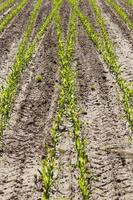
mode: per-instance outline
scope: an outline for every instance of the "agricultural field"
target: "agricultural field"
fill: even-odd
[[[0,200],[133,200],[133,0],[0,0]]]

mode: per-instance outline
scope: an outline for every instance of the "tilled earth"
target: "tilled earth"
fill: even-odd
[[[77,81],[77,89],[76,93],[80,110],[80,116],[82,123],[81,135],[86,139],[86,153],[89,159],[89,170],[92,176],[91,184],[90,199],[95,200],[133,200],[133,148],[129,126],[126,120],[122,106],[119,100],[121,93],[113,76],[106,65],[103,61],[95,46],[89,39],[79,20],[77,26],[77,33],[74,57],[73,66],[76,71]],[[45,146],[51,142],[50,132],[56,111],[57,106],[56,101],[58,97],[58,89],[57,85],[59,81],[58,48],[54,22],[52,22],[47,31],[44,38],[41,42],[37,52],[33,57],[30,63],[23,73],[18,88],[9,122],[1,140],[0,147],[0,200],[41,200],[43,190],[41,180],[41,161],[46,155],[46,150]],[[64,126],[60,128],[60,135],[58,147],[59,151],[59,158],[56,164],[61,166],[55,173],[56,179],[51,190],[50,199],[58,200],[63,198],[69,200],[82,200],[83,198],[79,191],[77,178],[79,171],[75,169],[74,165],[76,158],[76,153],[74,147],[74,139],[71,133],[71,124],[64,118]],[[118,60],[122,67],[122,75],[128,83],[133,81],[133,34],[128,28],[109,6],[102,0],[97,0],[98,4],[102,10],[102,14],[106,23],[108,32],[110,37],[114,43]],[[11,69],[12,64],[29,15],[34,5],[34,0],[33,3],[29,2],[25,7],[15,18],[0,36],[0,84],[4,84],[8,73]],[[65,0],[60,11],[65,38],[68,32],[69,18],[71,11],[67,0]],[[44,1],[38,16],[37,22],[32,35],[30,39],[32,40],[43,18],[50,12],[52,5],[52,1]],[[79,1],[79,5],[84,14],[94,24],[96,31],[100,29],[96,26],[94,14],[88,0],[83,1]],[[116,0],[125,9],[129,15],[131,20],[133,20],[132,9],[124,6],[121,0]],[[35,78],[37,74],[41,74],[43,78],[42,82],[37,82]]]

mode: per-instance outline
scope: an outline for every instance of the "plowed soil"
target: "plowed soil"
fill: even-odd
[[[77,32],[73,65],[76,72],[76,78],[77,88],[76,93],[80,110],[80,118],[82,122],[81,134],[86,140],[86,153],[89,159],[89,170],[92,175],[90,197],[91,200],[133,200],[133,147],[131,138],[132,134],[125,116],[122,105],[120,101],[121,92],[113,76],[99,54],[95,45],[89,39],[81,23],[77,17]],[[12,112],[9,121],[1,139],[0,146],[0,200],[41,200],[43,190],[41,178],[41,161],[46,155],[46,145],[51,143],[50,129],[52,125],[57,108],[56,99],[58,99],[58,89],[56,85],[59,81],[58,73],[59,69],[57,37],[53,21],[47,30],[44,38],[40,44],[38,50],[23,73],[20,80],[14,102],[12,106]],[[64,119],[65,125],[59,129],[61,134],[59,141],[58,148],[61,149],[59,156],[60,169],[54,172],[58,174],[51,190],[50,199],[53,200],[71,200],[83,200],[77,182],[78,172],[74,166],[76,155],[73,136],[70,134],[71,130],[71,123]],[[114,43],[118,61],[122,67],[122,75],[128,83],[133,81],[133,34],[114,11],[102,0],[96,0],[102,11],[102,15],[105,21],[110,38]],[[7,75],[11,69],[19,43],[25,28],[27,20],[32,9],[35,1],[30,1],[20,13],[15,18],[0,36],[0,84],[5,84]],[[66,37],[69,26],[69,18],[71,14],[71,10],[67,0],[65,0],[61,8],[60,12],[64,37]],[[40,10],[34,30],[30,39],[31,41],[43,19],[50,12],[52,5],[52,1],[44,1]],[[95,30],[100,31],[95,22],[95,16],[88,1],[89,0],[79,1],[79,7],[92,24],[94,22]],[[129,13],[131,21],[133,19],[131,9],[119,0],[120,5]],[[38,82],[35,77],[39,74],[43,77],[42,81]]]

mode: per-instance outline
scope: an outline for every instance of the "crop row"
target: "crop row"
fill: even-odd
[[[133,0],[124,0],[127,5],[132,6],[133,6]]]
[[[123,79],[121,75],[121,66],[118,64],[114,49],[113,45],[108,35],[105,23],[104,24],[104,20],[102,17],[100,9],[97,5],[96,2],[96,0],[92,0],[93,3],[92,4],[93,9],[97,18],[97,22],[101,30],[103,36],[104,44],[106,48],[106,51],[108,51],[108,54],[106,53],[105,52],[104,59],[105,60],[109,59],[108,64],[106,60],[106,63],[110,66],[110,68],[115,75],[116,79],[117,82],[124,94],[122,104],[123,102],[125,112],[126,112],[128,120],[131,126],[132,131],[133,129],[133,111],[132,104],[133,90],[129,88],[128,83],[125,82],[127,81]]]
[[[102,38],[94,31],[93,27],[88,20],[77,7],[76,9],[77,13],[87,33],[89,37],[96,45],[104,60],[107,65],[111,71],[113,73],[120,88],[123,93],[123,99],[122,101],[127,118],[131,128],[133,131],[133,111],[132,104],[133,90],[129,88],[128,84],[121,75],[120,66],[117,61],[117,57],[116,57],[112,42],[111,41],[106,30],[106,26],[103,19],[101,15],[100,8],[96,5],[96,1],[95,0],[91,0],[91,4],[97,17],[97,23],[98,23],[101,30],[103,36]]]
[[[10,12],[4,17],[0,19],[0,33],[4,31],[4,30],[10,22],[23,8],[26,4],[27,2],[27,0],[22,0],[22,1],[12,8]]]
[[[61,20],[59,14],[59,10],[56,14],[55,20],[57,37],[58,39],[58,45],[59,51],[58,53],[59,57],[60,69],[59,73],[60,77],[60,87],[57,113],[56,114],[53,126],[51,130],[51,134],[53,142],[53,146],[50,145],[50,148],[48,148],[48,154],[47,158],[43,162],[43,166],[42,170],[44,190],[43,199],[49,199],[49,194],[53,181],[53,176],[55,164],[55,158],[56,154],[59,135],[58,132],[60,123],[61,123],[64,112],[69,119],[72,123],[73,132],[75,141],[75,149],[77,153],[77,166],[79,170],[79,187],[83,195],[83,199],[87,200],[89,197],[89,188],[88,179],[89,175],[87,167],[87,162],[88,162],[87,158],[85,154],[84,145],[84,141],[80,137],[80,128],[81,124],[78,116],[78,112],[75,94],[75,73],[72,68],[72,64],[74,48],[75,41],[76,35],[76,13],[74,8],[77,4],[77,1],[71,0],[70,3],[72,7],[71,15],[69,25],[69,30],[67,38],[66,48],[63,40],[61,24]],[[54,5],[56,4],[56,0],[54,0]]]
[[[1,94],[0,102],[1,112],[0,111],[1,117],[1,125],[0,123],[1,131],[4,127],[6,122],[6,119],[9,113],[10,109],[10,103],[13,97],[14,93],[16,89],[16,85],[21,72],[21,67],[23,62],[23,58],[26,50],[28,41],[35,23],[36,21],[37,15],[39,10],[42,3],[42,0],[39,0],[35,5],[35,6],[30,16],[29,21],[26,28],[19,46],[14,64],[12,68],[12,70],[8,77],[7,76],[7,81],[6,85]]]
[[[127,14],[122,8],[121,6],[117,4],[114,0],[106,0],[106,1],[115,11],[121,18],[128,26],[132,31],[133,29],[133,21],[130,20]]]
[[[35,6],[30,16],[30,18],[26,28],[19,46],[18,50],[12,69],[7,78],[6,84],[5,85],[0,96],[0,127],[1,135],[6,125],[7,119],[8,119],[11,108],[11,105],[14,99],[14,97],[17,87],[21,74],[23,70],[28,64],[33,54],[39,45],[39,44],[44,36],[45,31],[52,19],[54,15],[54,14],[61,4],[62,0],[60,0],[56,6],[51,11],[44,21],[42,23],[33,41],[30,44],[28,41],[34,25],[42,0],[39,0],[35,5]]]
[[[0,12],[2,12],[8,8],[9,8],[11,4],[13,4],[15,0],[9,0],[5,2],[3,2],[0,6]]]
[[[61,123],[63,115],[65,101],[63,88],[61,86],[59,90],[59,95],[58,99],[57,108],[56,114],[53,123],[53,125],[50,131],[51,135],[52,143],[49,148],[48,146],[47,149],[47,157],[42,162],[42,171],[43,189],[43,200],[48,200],[50,195],[50,191],[53,184],[54,178],[53,178],[55,167],[55,159],[57,150],[57,146],[59,138],[59,132],[58,134],[59,127]],[[55,14],[55,18],[54,19],[56,26],[56,30],[58,38],[58,45],[62,50],[64,53],[64,46],[63,44],[61,27],[59,14],[59,10],[57,10]],[[53,0],[53,6],[55,7],[57,3],[56,0]],[[60,41],[59,39],[60,37]]]
[[[82,193],[83,197],[84,200],[88,200],[89,198],[90,187],[89,180],[90,182],[90,177],[89,170],[87,164],[88,164],[88,160],[85,151],[85,144],[84,140],[80,134],[81,122],[78,115],[80,115],[78,113],[77,102],[75,93],[76,87],[76,79],[75,74],[71,66],[72,59],[74,48],[75,41],[76,37],[76,29],[77,19],[77,15],[75,7],[77,7],[78,3],[78,1],[77,0],[73,1],[72,0],[70,1],[73,11],[72,15],[72,19],[70,22],[70,30],[68,36],[68,42],[66,50],[66,56],[68,60],[68,64],[66,66],[66,75],[64,76],[67,76],[69,85],[67,86],[68,90],[66,96],[67,94],[68,113],[72,122],[73,126],[73,131],[75,142],[75,147],[77,154],[77,166],[79,170],[79,187]],[[68,70],[70,74],[68,74],[67,72]]]

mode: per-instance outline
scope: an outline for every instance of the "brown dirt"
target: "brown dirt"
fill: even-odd
[[[122,107],[118,99],[121,94],[113,76],[104,62],[98,53],[96,48],[88,38],[80,22],[78,22],[73,66],[77,74],[77,94],[79,107],[81,108],[81,114],[80,116],[82,123],[81,135],[87,140],[86,150],[89,160],[89,169],[92,175],[90,198],[92,200],[133,200],[133,145],[129,143],[129,136],[131,132],[128,127],[128,122],[126,121]],[[0,200],[41,200],[42,192],[41,173],[40,175],[41,165],[41,161],[46,155],[46,150],[45,145],[51,143],[50,131],[57,108],[56,101],[58,97],[58,87],[55,86],[59,82],[58,71],[58,61],[57,57],[58,49],[54,22],[48,29],[38,49],[38,51],[33,57],[30,63],[22,75],[18,88],[9,122],[2,139],[0,148]],[[51,191],[50,200],[60,200],[63,198],[70,200],[83,200],[79,190],[77,180],[78,172],[75,168],[76,158],[76,153],[74,147],[74,139],[72,133],[72,124],[64,117],[63,122],[59,129],[59,143],[57,149],[56,163],[57,167],[54,173],[55,181]],[[102,14],[106,22],[109,34],[112,40],[116,45],[115,47],[119,62],[123,67],[123,76],[128,81],[133,81],[132,60],[132,34],[115,13],[112,12],[110,8],[105,5],[102,0],[97,0],[102,10]],[[28,17],[34,4],[28,4],[20,15],[20,13],[0,37],[0,71],[1,80],[5,79],[10,68],[11,68],[14,57]],[[60,11],[64,36],[67,35],[70,12],[70,8],[67,1],[65,1]],[[96,30],[100,31],[96,24],[95,17],[88,0],[85,0],[83,4],[81,0],[79,5],[83,12],[94,25]],[[51,1],[45,1],[42,6],[31,39],[33,38],[42,20],[49,12],[52,5]],[[41,82],[37,82],[34,77],[39,74],[44,78]],[[128,55],[124,52],[128,51]],[[6,82],[0,81],[4,84]]]

